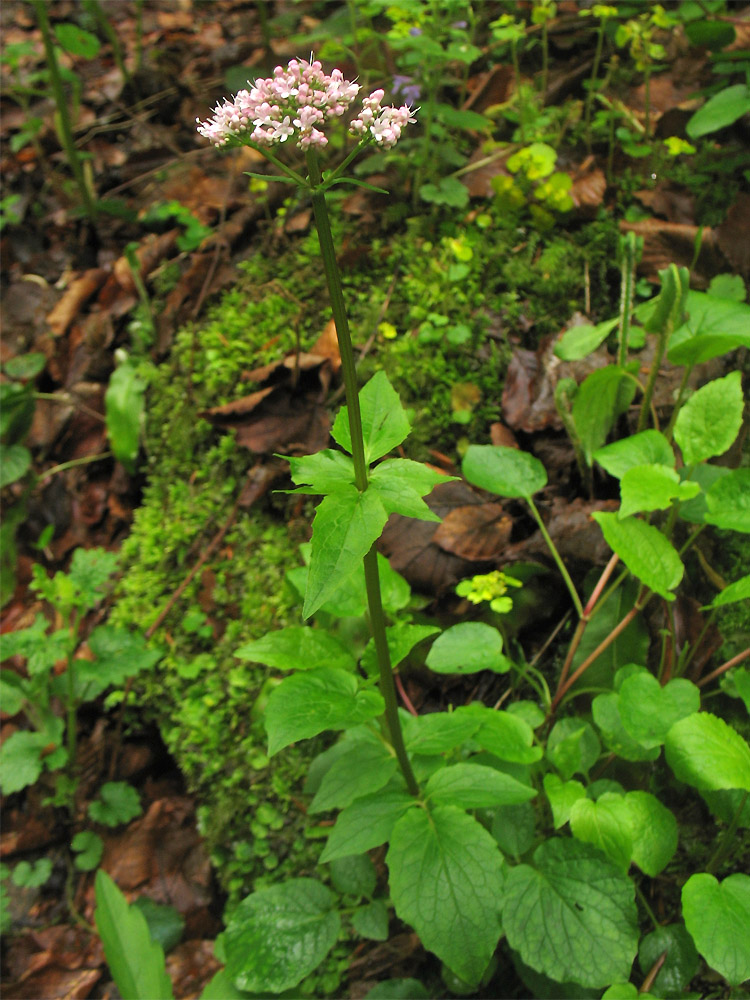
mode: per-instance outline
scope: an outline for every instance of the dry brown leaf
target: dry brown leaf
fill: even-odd
[[[433,542],[445,551],[472,561],[487,561],[497,558],[507,546],[512,530],[512,521],[502,506],[496,503],[470,505],[453,509],[443,519],[433,537]]]
[[[78,315],[83,305],[95,294],[104,283],[109,273],[103,268],[93,268],[88,270],[71,282],[61,298],[46,317],[47,324],[55,337],[60,337],[65,333],[73,321]]]

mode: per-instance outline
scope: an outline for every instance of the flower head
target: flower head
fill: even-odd
[[[325,74],[319,61],[314,60],[311,54],[310,61],[292,59],[286,69],[276,66],[272,77],[256,80],[248,89],[242,90],[231,100],[226,100],[215,108],[213,117],[202,122],[198,118],[198,132],[218,147],[244,139],[262,146],[274,146],[296,135],[298,148],[324,147],[329,141],[322,127],[330,120],[344,115],[361,89],[358,84],[346,80],[340,70],[334,69],[330,75]],[[355,134],[368,138],[389,149],[399,139],[403,126],[415,120],[409,108],[381,107],[384,91],[378,90],[363,101],[363,108],[349,129]]]

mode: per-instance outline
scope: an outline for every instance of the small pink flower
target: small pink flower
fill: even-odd
[[[328,139],[317,125],[345,114],[361,89],[359,85],[345,79],[341,71],[335,68],[329,76],[324,73],[320,61],[291,59],[285,71],[281,66],[275,67],[272,77],[257,80],[239,92],[232,101],[226,100],[214,109],[213,117],[203,122],[196,120],[198,132],[219,147],[242,140],[244,134],[255,144],[270,146],[284,142],[296,133],[298,146],[303,149],[326,146]],[[363,100],[362,112],[351,122],[350,132],[363,138],[368,136],[384,148],[390,148],[398,139],[404,126],[415,121],[408,108],[380,107],[385,92],[380,88]]]

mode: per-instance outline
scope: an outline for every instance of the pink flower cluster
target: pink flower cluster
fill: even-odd
[[[360,86],[345,79],[341,71],[335,68],[330,75],[324,74],[320,61],[313,61],[292,59],[285,70],[280,66],[275,67],[273,77],[257,80],[250,90],[241,90],[232,101],[226,100],[215,108],[213,117],[202,123],[198,118],[198,132],[219,147],[244,137],[259,145],[270,146],[285,142],[290,136],[297,135],[297,145],[303,149],[313,146],[324,147],[329,140],[319,127],[328,120],[343,115],[360,90]],[[401,130],[407,123],[415,121],[409,108],[381,107],[384,91],[378,90],[363,101],[363,109],[351,124],[350,131],[363,137],[368,131],[376,142],[386,148],[393,146],[400,136]]]
[[[382,109],[381,104],[385,92],[381,89],[373,92],[370,97],[363,100],[363,109],[357,117],[350,123],[350,130],[354,135],[364,136],[368,130],[377,143],[387,149],[395,145],[400,137],[402,128],[407,124],[417,122],[411,110],[406,104],[399,108],[388,106]]]

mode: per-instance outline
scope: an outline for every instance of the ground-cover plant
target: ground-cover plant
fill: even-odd
[[[329,730],[346,733],[318,765],[314,809],[342,809],[320,860],[353,858],[388,842],[389,893],[397,913],[467,984],[476,985],[486,973],[501,934],[531,973],[616,995],[636,988],[627,984],[636,952],[653,987],[664,931],[650,911],[642,885],[670,864],[677,846],[677,820],[656,794],[640,789],[629,765],[666,756],[660,777],[697,788],[731,824],[716,853],[682,888],[684,927],[673,912],[666,940],[685,944],[690,960],[668,965],[683,989],[696,970],[695,947],[729,982],[740,983],[750,971],[750,956],[741,948],[728,954],[733,908],[746,909],[750,878],[733,872],[719,884],[714,877],[743,814],[750,785],[750,752],[739,734],[718,716],[701,710],[700,689],[742,662],[744,653],[695,681],[686,679],[692,646],[678,650],[673,624],[667,624],[657,676],[649,670],[646,644],[597,685],[593,721],[561,711],[584,692],[576,684],[627,629],[655,594],[669,606],[684,569],[671,540],[680,514],[699,531],[706,523],[746,531],[744,471],[715,475],[707,460],[726,451],[739,433],[743,404],[739,372],[714,382],[688,396],[664,433],[652,426],[606,449],[590,440],[587,453],[622,481],[621,512],[595,515],[614,554],[585,604],[550,538],[532,497],[547,484],[544,468],[533,456],[510,449],[474,445],[465,456],[464,475],[482,489],[527,502],[561,572],[579,619],[554,693],[542,675],[504,655],[501,632],[482,622],[461,622],[436,638],[425,662],[436,673],[506,672],[529,683],[536,697],[512,701],[506,711],[474,703],[426,716],[403,716],[396,707],[392,669],[435,630],[406,623],[386,626],[374,545],[390,512],[435,520],[422,498],[443,476],[417,463],[385,456],[408,435],[410,423],[386,376],[377,373],[357,395],[352,359],[343,360],[348,401],[332,428],[340,450],[289,460],[298,493],[324,495],[315,517],[302,613],[309,619],[363,574],[373,642],[358,664],[350,649],[320,627],[293,627],[243,647],[240,656],[295,671],[270,692],[265,713],[270,753]],[[228,976],[241,990],[281,992],[292,988],[321,961],[339,934],[338,903],[325,888],[295,882],[257,892],[237,908],[221,941]],[[683,332],[687,282],[677,268],[667,270],[647,322],[657,339],[654,370],[668,347],[690,364],[744,342],[697,324]],[[342,355],[351,352],[322,187],[342,173],[321,174],[314,150],[308,157],[308,177]],[[621,410],[620,386],[639,388],[626,360],[610,367],[613,390],[603,393],[607,429]],[[619,614],[601,641],[574,666],[592,621],[608,606]],[[618,780],[589,780],[605,742],[611,758],[626,762]],[[228,105],[201,129],[211,137],[239,138]],[[291,126],[277,107],[255,125],[281,142]],[[716,597],[712,607],[748,596],[747,576]],[[657,935],[640,938],[636,891]],[[710,936],[695,915],[700,906],[711,906],[716,915]],[[634,603],[623,612],[622,590],[630,576],[636,580]],[[677,444],[687,471],[682,481],[675,471]],[[647,419],[653,384],[640,386]],[[305,180],[269,156],[294,183]],[[734,671],[736,689],[745,690],[745,671]],[[299,115],[300,141],[314,144]],[[627,357],[628,324],[622,321],[619,331]],[[293,84],[311,67],[294,65]],[[610,585],[618,561],[626,567]],[[554,835],[569,823],[572,836]]]
[[[3,637],[2,661],[18,656],[25,661],[25,675],[9,669],[0,671],[4,711],[12,716],[23,712],[30,727],[13,732],[0,747],[0,787],[7,796],[44,780],[47,795],[43,801],[63,810],[77,870],[90,871],[98,865],[104,843],[83,818],[78,800],[78,712],[81,706],[100,697],[109,688],[122,687],[127,679],[155,665],[162,653],[156,648],[147,648],[143,635],[109,625],[96,626],[87,637],[85,655],[81,647],[81,626],[86,615],[100,603],[117,565],[117,556],[103,549],[76,549],[68,573],[58,572],[51,579],[40,565],[35,566],[32,589],[53,608],[56,620],[52,627],[40,613],[31,626]],[[116,827],[141,813],[137,791],[125,782],[112,781],[102,786],[98,797],[87,806],[88,821]],[[18,865],[12,875],[18,884],[40,884],[36,868],[23,876]],[[68,898],[72,908],[72,866],[68,878]],[[46,870],[45,882],[51,871],[51,863]]]

